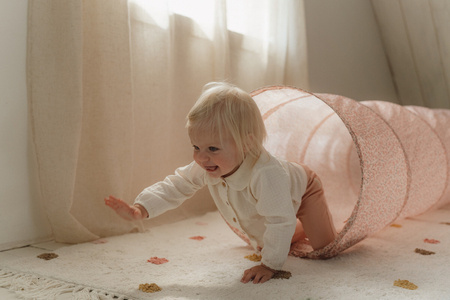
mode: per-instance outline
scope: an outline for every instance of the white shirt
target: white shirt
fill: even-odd
[[[249,238],[252,246],[256,249],[261,246],[262,263],[273,269],[280,270],[285,262],[289,252],[291,240],[295,231],[296,221],[296,214],[300,206],[302,197],[306,189],[307,177],[305,170],[299,165],[278,159],[268,153],[264,153],[256,160],[248,155],[236,172],[225,178],[212,178],[195,162],[177,169],[174,175],[167,176],[164,180],[145,189],[137,197],[135,203],[142,205],[149,212],[149,218],[157,216],[170,209],[176,208],[203,186],[207,185],[218,209],[227,222]]]

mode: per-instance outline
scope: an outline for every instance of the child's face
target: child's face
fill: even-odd
[[[228,134],[224,135],[221,141],[218,135],[212,134],[206,130],[202,130],[201,132],[189,132],[191,142],[194,148],[193,157],[197,164],[198,164],[213,178],[226,177],[234,173],[239,167],[242,162],[242,159],[239,151],[232,137]]]

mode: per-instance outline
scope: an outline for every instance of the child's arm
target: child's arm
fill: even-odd
[[[109,197],[104,199],[106,205],[112,208],[118,215],[127,220],[139,220],[148,217],[148,213],[146,209],[142,206],[138,204],[130,205],[122,200],[117,198],[113,196],[109,196]]]

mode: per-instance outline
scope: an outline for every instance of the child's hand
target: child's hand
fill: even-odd
[[[246,270],[240,282],[247,283],[253,279],[253,283],[263,283],[271,279],[274,275],[276,271],[269,268],[263,265],[259,265]]]
[[[145,209],[146,208],[141,208],[133,205],[133,206],[128,204],[122,200],[114,197],[112,196],[108,196],[110,197],[104,199],[106,205],[112,208],[118,215],[127,220],[138,220],[142,219],[147,216]]]

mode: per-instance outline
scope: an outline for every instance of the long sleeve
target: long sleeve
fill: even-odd
[[[266,229],[263,236],[264,246],[262,250],[262,263],[273,269],[277,270],[281,269],[287,258],[289,252],[291,240],[295,230],[296,222],[296,215],[294,210],[293,201],[291,193],[291,183],[289,174],[282,168],[276,168],[270,167],[261,169],[252,180],[251,187],[252,192],[257,200],[256,207],[257,212],[265,219],[265,223]]]
[[[143,206],[148,212],[150,218],[155,217],[167,211],[175,208],[194,195],[196,191],[205,186],[205,173],[197,163],[193,162],[188,165],[177,169],[174,175],[169,175],[162,181],[158,182],[143,190],[136,198],[135,203]]]

